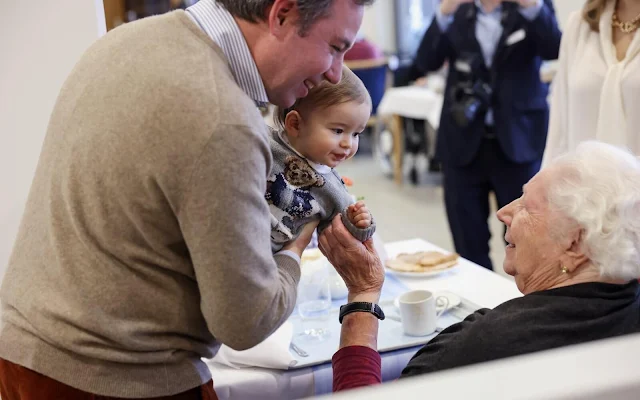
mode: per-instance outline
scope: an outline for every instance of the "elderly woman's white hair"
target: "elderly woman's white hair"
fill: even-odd
[[[548,195],[550,207],[561,212],[581,227],[583,231],[583,249],[594,265],[599,268],[601,275],[617,279],[632,279],[640,277],[640,162],[634,155],[617,147],[600,142],[588,141],[579,145],[576,150],[561,156],[554,160],[548,167],[556,165],[562,168],[559,177],[550,184]]]

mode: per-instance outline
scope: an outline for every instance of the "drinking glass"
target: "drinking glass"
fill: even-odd
[[[325,339],[329,336],[329,330],[326,329],[326,322],[329,317],[331,306],[330,273],[328,262],[324,258],[305,264],[301,271],[301,277],[298,288],[298,295],[297,306],[298,312],[302,320],[303,331],[299,335],[300,338],[307,341],[321,341]]]

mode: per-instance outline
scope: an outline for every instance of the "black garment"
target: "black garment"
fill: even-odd
[[[637,281],[624,285],[597,283],[588,283],[537,292],[504,303],[492,310],[485,309],[479,310],[460,323],[453,325],[442,332],[422,348],[412,359],[402,373],[402,377],[411,376],[539,351],[632,333],[640,332],[640,288]]]
[[[498,208],[503,207],[522,195],[522,186],[532,178],[538,171],[540,167],[540,160],[520,164],[512,162],[501,149],[497,139],[483,139],[480,148],[473,161],[468,166],[458,166],[445,163],[443,167],[443,182],[445,203],[449,225],[453,238],[456,251],[463,257],[491,270],[492,264],[489,254],[489,243],[491,234],[487,221],[490,213],[489,194],[492,190],[497,197]]]

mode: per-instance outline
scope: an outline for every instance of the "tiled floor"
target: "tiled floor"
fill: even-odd
[[[401,187],[395,184],[392,179],[384,175],[377,163],[370,155],[365,154],[359,155],[341,165],[337,169],[340,174],[350,177],[354,182],[354,186],[350,189],[355,196],[364,196],[366,202],[377,221],[378,231],[382,239],[386,242],[408,239],[418,237],[429,241],[447,250],[453,250],[453,245],[449,230],[443,203],[443,193],[440,174],[431,173],[424,177],[420,185],[415,186],[407,182]],[[496,271],[503,273],[502,266],[504,257],[503,226],[495,216],[495,200],[493,206],[493,211],[489,219],[492,233],[491,248],[491,255]]]

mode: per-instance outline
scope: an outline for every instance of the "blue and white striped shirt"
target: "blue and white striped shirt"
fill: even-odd
[[[263,105],[269,102],[263,82],[245,39],[233,16],[221,5],[214,0],[202,0],[185,10],[194,21],[222,50],[229,61],[230,67],[237,83],[244,92],[259,105]]]

